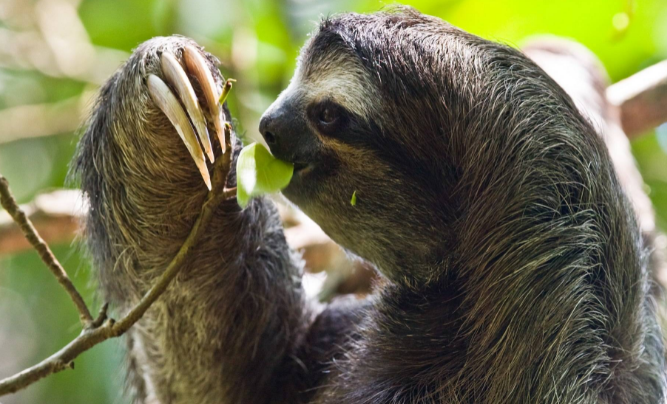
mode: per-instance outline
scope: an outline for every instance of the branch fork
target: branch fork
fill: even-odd
[[[83,299],[48,246],[39,235],[28,217],[20,208],[11,192],[7,179],[0,174],[0,202],[20,227],[27,238],[50,270],[69,295],[78,310],[82,325],[82,333],[59,351],[37,364],[14,375],[0,381],[0,396],[13,393],[25,388],[43,378],[66,369],[74,369],[74,360],[82,353],[105,340],[122,335],[141,318],[154,302],[158,299],[181,270],[193,253],[198,242],[216,210],[223,201],[235,197],[237,188],[226,188],[226,180],[231,169],[232,153],[228,152],[214,162],[213,168],[212,189],[205,201],[189,235],[175,256],[155,283],[141,299],[124,317],[117,321],[107,315],[109,304],[104,304],[94,319]],[[227,124],[223,126],[225,131],[225,144],[221,146],[222,150],[231,150],[231,125]]]

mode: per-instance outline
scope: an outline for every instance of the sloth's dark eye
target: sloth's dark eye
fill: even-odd
[[[333,106],[329,105],[328,105],[324,107],[320,113],[318,118],[321,124],[328,125],[334,123],[338,118],[338,114],[336,110]]]
[[[347,128],[349,121],[349,115],[344,107],[328,99],[327,99],[317,103],[311,104],[308,109],[307,112],[310,122],[314,125],[318,132],[324,135],[331,136],[338,136]]]

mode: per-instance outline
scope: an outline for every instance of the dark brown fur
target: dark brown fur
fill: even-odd
[[[301,121],[295,133],[308,150],[283,149],[285,159],[305,158],[314,168],[300,174],[284,192],[347,250],[373,262],[387,279],[384,288],[364,302],[340,301],[320,311],[306,303],[300,284],[301,263],[287,248],[276,212],[269,201],[260,198],[241,211],[233,200],[222,206],[196,256],[176,282],[128,336],[136,401],[150,403],[663,403],[665,387],[663,347],[651,297],[648,258],[633,211],[617,180],[606,146],[564,91],[521,52],[470,35],[437,19],[406,9],[367,15],[346,14],[325,20],[302,52],[300,68],[305,86],[343,63],[348,69],[351,96],[341,100],[347,123],[333,134],[320,131],[309,112],[320,101],[304,90],[280,97]],[[173,256],[188,233],[207,191],[176,132],[149,99],[143,79],[149,73],[160,74],[156,55],[167,48],[179,54],[187,38],[156,38],[140,46],[124,67],[105,84],[73,165],[92,204],[87,223],[87,239],[106,297],[122,310],[138,299]],[[353,95],[373,93],[361,104]],[[359,196],[355,207],[349,203],[353,191]]]

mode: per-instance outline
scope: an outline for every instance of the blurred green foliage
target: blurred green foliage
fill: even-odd
[[[73,17],[65,12],[74,9],[84,29],[78,37],[94,45],[99,54],[124,55],[113,50],[129,53],[137,45],[153,36],[179,34],[192,37],[221,59],[223,74],[239,79],[229,101],[234,113],[250,139],[255,138],[259,115],[286,85],[292,73],[298,49],[321,16],[343,11],[373,12],[389,4],[373,0],[113,0],[0,0],[0,91],[0,113],[24,105],[52,103],[80,96],[89,105],[97,83],[66,72],[55,73],[47,63],[11,62],[17,55],[6,51],[19,48],[26,39],[16,34],[71,36],[69,22],[54,32],[45,29],[56,20]],[[532,35],[553,34],[574,38],[599,55],[614,82],[667,57],[667,3],[663,0],[567,0],[538,2],[527,0],[415,0],[407,3],[426,13],[441,17],[471,32],[490,39],[517,45]],[[79,327],[75,310],[53,278],[33,252],[0,258],[0,378],[31,365],[59,349],[78,333]],[[82,356],[76,363],[76,369],[50,377],[15,395],[2,398],[2,403],[122,403],[128,400],[122,396],[121,341],[108,341]],[[54,133],[50,136],[4,142],[0,127],[0,170],[9,180],[17,197],[23,202],[31,200],[37,193],[66,186],[67,167],[77,140],[76,133]],[[656,208],[661,227],[667,230],[667,126],[634,141],[633,149]],[[75,244],[55,246],[54,250],[88,301],[97,307],[90,266],[80,248]]]

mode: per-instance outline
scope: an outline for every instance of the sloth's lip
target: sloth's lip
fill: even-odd
[[[301,162],[294,162],[293,164],[295,173],[298,173],[308,168],[310,165],[309,163]]]
[[[293,164],[295,173],[296,172],[299,171],[307,167],[308,165],[308,163],[302,162],[294,162]]]
[[[293,163],[294,169],[294,174],[303,175],[313,170],[313,163],[301,162],[295,162]]]

